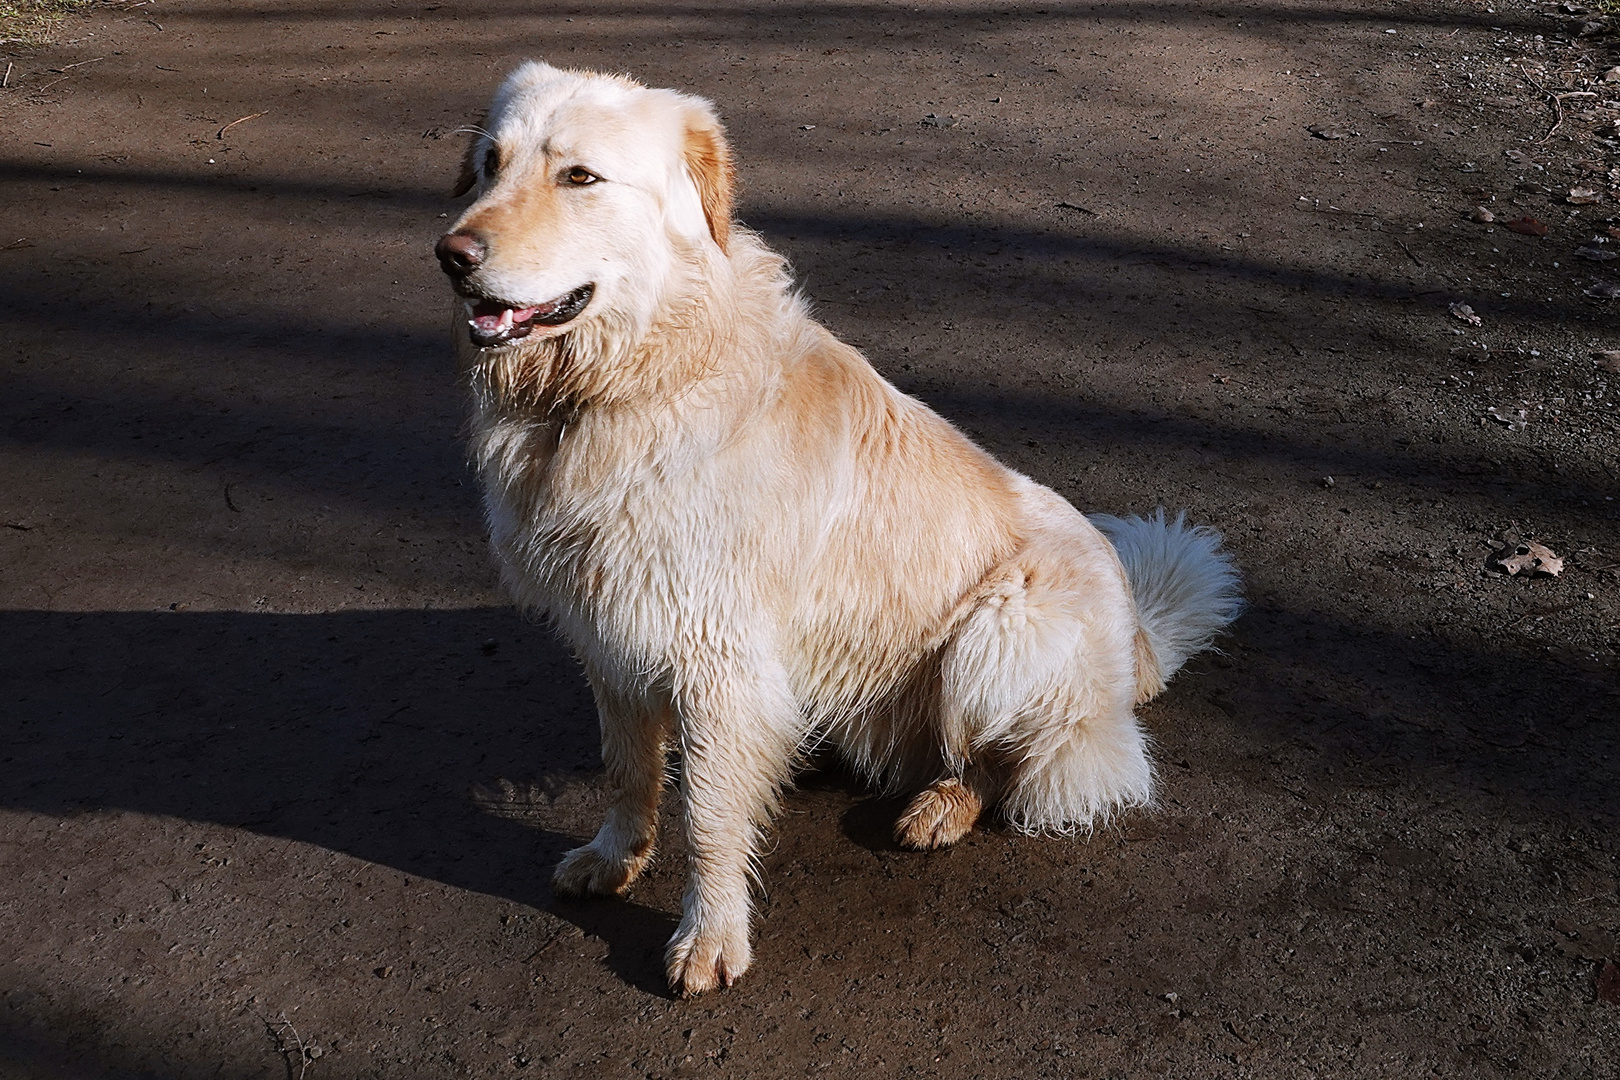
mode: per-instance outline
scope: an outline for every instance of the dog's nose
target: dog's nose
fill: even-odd
[[[461,277],[470,274],[480,266],[487,254],[487,245],[476,233],[453,231],[442,236],[435,246],[435,253],[445,273],[453,277]]]

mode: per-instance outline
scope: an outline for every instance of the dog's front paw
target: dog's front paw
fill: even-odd
[[[558,895],[579,898],[597,896],[621,895],[626,892],[647,861],[648,856],[633,856],[626,858],[606,857],[594,843],[568,851],[555,870],[552,879],[553,890]]]
[[[895,835],[898,844],[914,850],[930,850],[947,846],[960,839],[971,831],[983,808],[980,796],[971,788],[958,779],[951,778],[937,782],[917,795],[896,822]]]
[[[691,997],[718,987],[729,987],[744,973],[751,963],[751,952],[746,921],[739,927],[704,927],[688,928],[684,923],[671,940],[666,951],[666,971],[671,989],[684,997]]]

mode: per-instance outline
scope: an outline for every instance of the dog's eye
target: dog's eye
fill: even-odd
[[[597,182],[601,179],[583,167],[574,166],[565,175],[566,181],[570,184],[581,186],[592,184]]]
[[[492,145],[486,152],[483,162],[483,170],[486,177],[492,178],[496,175],[499,165],[499,157],[497,149]]]

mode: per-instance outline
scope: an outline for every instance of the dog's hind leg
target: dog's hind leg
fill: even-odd
[[[968,766],[961,776],[951,776],[935,782],[912,799],[895,824],[895,839],[902,847],[922,851],[936,849],[953,844],[971,832],[985,807],[994,801],[997,786],[988,768],[981,765]]]
[[[940,739],[948,763],[960,769],[970,761],[994,760],[1001,775],[998,810],[1015,827],[1032,833],[1081,831],[1120,807],[1142,803],[1150,796],[1151,776],[1144,737],[1132,711],[1137,686],[1134,610],[1123,578],[1103,538],[1071,512],[1042,522],[1019,552],[982,583],[973,608],[957,626],[941,657]]]
[[[658,805],[665,777],[666,745],[671,731],[669,701],[653,701],[621,695],[593,677],[601,728],[603,758],[613,797],[605,819],[595,838],[587,845],[569,851],[553,873],[553,889],[560,895],[580,897],[624,894],[652,858],[656,838]]]

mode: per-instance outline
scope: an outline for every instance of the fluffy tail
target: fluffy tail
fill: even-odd
[[[1192,655],[1209,647],[1216,635],[1243,611],[1239,577],[1229,554],[1222,550],[1220,534],[1208,527],[1186,526],[1184,513],[1167,522],[1162,507],[1147,518],[1088,515],[1089,520],[1112,542],[1123,565],[1137,608],[1140,627],[1137,644],[1139,702],[1155,696]]]

